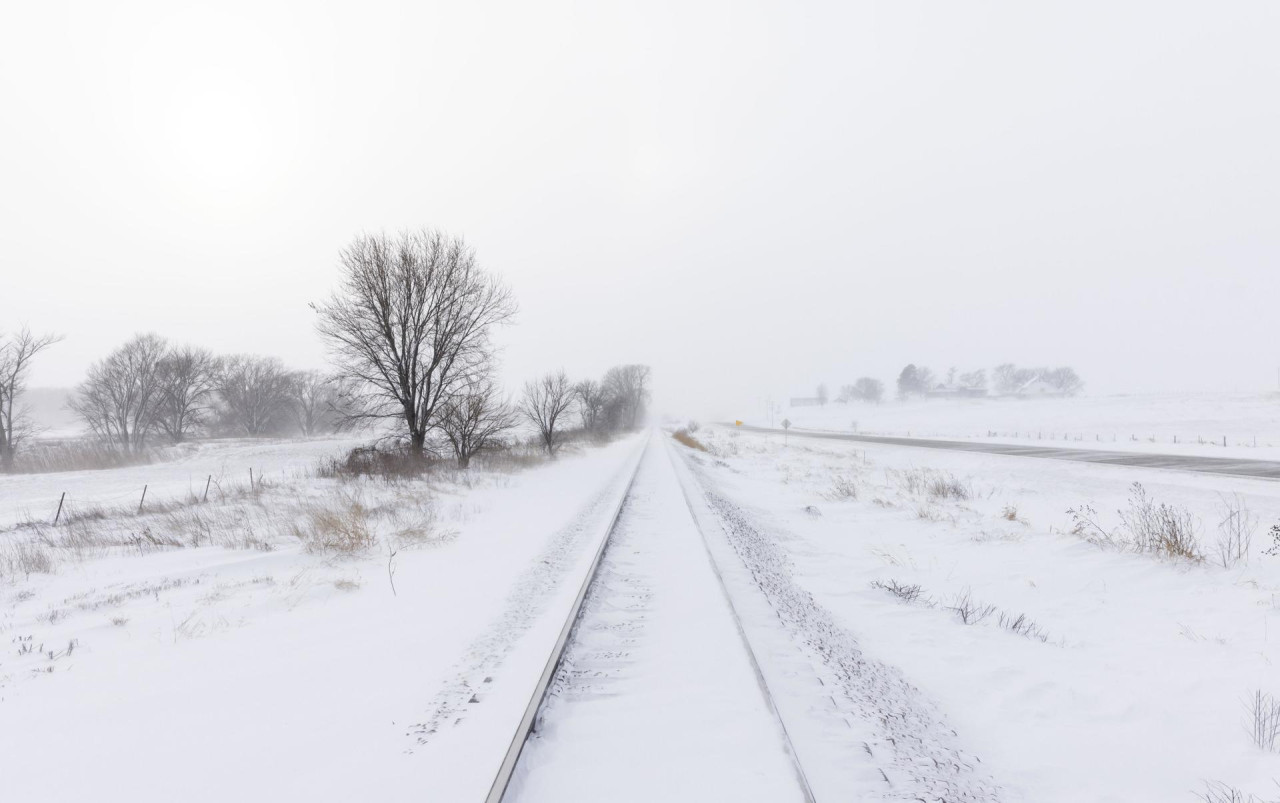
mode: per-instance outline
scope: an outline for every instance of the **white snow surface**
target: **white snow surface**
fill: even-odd
[[[1280,482],[1240,478],[804,439],[784,446],[782,437],[707,427],[697,433],[711,453],[685,452],[712,499],[720,498],[760,536],[759,547],[776,568],[765,574],[794,584],[797,600],[810,594],[818,618],[847,633],[867,660],[893,671],[914,687],[962,752],[979,760],[1001,800],[1046,803],[1077,801],[1194,801],[1207,782],[1223,782],[1270,799],[1280,776],[1280,755],[1256,748],[1246,731],[1245,699],[1258,690],[1280,697],[1280,612],[1280,559],[1266,530],[1280,519]],[[1247,564],[1226,568],[1098,547],[1071,533],[1067,508],[1091,503],[1104,527],[1116,527],[1136,480],[1154,498],[1189,510],[1210,553],[1225,499],[1238,493],[1259,522]],[[836,749],[805,732],[836,733],[814,717],[788,711],[787,700],[807,694],[800,682],[774,689],[817,792]],[[925,468],[952,475],[970,489],[968,500],[940,499],[906,489],[900,473]],[[993,611],[978,623],[966,625],[952,609],[963,594]],[[1000,616],[1029,616],[1045,639],[1017,634],[1000,625]],[[920,585],[920,599],[907,603],[872,582]],[[793,664],[789,674],[802,680],[807,668]],[[851,721],[859,738],[876,732]],[[853,711],[836,695],[830,709]],[[898,799],[887,793],[857,799]]]
[[[204,546],[133,553],[111,548],[62,558],[55,573],[0,577],[0,750],[4,800],[78,801],[373,800],[483,800],[502,755],[638,455],[639,439],[630,438],[517,472],[476,470],[449,481],[347,484],[306,477],[287,480],[286,467],[306,468],[323,449],[316,442],[243,447],[278,485],[228,511],[258,516],[301,500],[332,504],[357,494],[367,508],[434,510],[430,538],[396,540],[382,532],[378,548],[354,557],[305,553],[286,529],[257,533],[272,551]],[[163,464],[75,476],[77,493],[98,498],[142,480],[176,494],[223,455],[203,464]],[[51,478],[0,479],[0,514],[10,521],[45,490],[31,490]],[[143,515],[123,525],[164,533],[164,517]],[[0,539],[19,539],[26,530],[10,528]]]

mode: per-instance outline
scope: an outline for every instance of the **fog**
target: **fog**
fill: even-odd
[[[592,376],[621,361],[652,364],[656,407],[701,415],[731,415],[743,404],[871,375],[890,383],[905,362],[976,369],[1004,362],[1075,365],[1091,392],[1275,389],[1279,361],[1274,308],[1280,293],[1280,111],[1273,99],[1280,74],[1280,8],[1270,3],[826,3],[356,3],[8,3],[0,40],[0,331],[22,324],[67,336],[35,365],[32,387],[74,385],[90,363],[139,330],[219,351],[273,354],[300,368],[326,364],[309,303],[323,300],[337,280],[337,250],[359,233],[429,225],[467,237],[484,265],[505,277],[521,306],[517,323],[502,332],[504,376],[510,386],[553,367]]]

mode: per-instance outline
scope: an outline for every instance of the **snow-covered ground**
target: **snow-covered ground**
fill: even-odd
[[[10,523],[63,486],[80,498],[107,501],[145,481],[156,491],[156,502],[185,495],[193,482],[225,463],[227,475],[246,470],[245,482],[206,504],[44,528],[16,527],[0,531],[0,551],[36,537],[55,542],[53,573],[0,575],[0,746],[5,800],[482,800],[606,524],[632,472],[640,443],[633,437],[516,472],[500,466],[415,482],[325,480],[304,474],[321,455],[346,448],[344,443],[246,444],[180,462],[109,471],[0,479],[0,517]],[[303,547],[335,532],[369,536],[371,544],[352,553]],[[247,466],[267,478],[267,487],[247,491]]]
[[[1199,394],[1088,396],[1065,399],[1000,398],[887,401],[879,405],[856,402],[787,408],[770,417],[761,405],[747,406],[737,418],[753,425],[780,426],[783,419],[789,419],[795,427],[871,434],[970,439],[998,442],[1270,459],[1280,459],[1280,394]]]
[[[1248,734],[1244,701],[1257,691],[1280,696],[1280,597],[1280,561],[1267,530],[1280,520],[1280,484],[1269,481],[844,443],[793,439],[706,427],[698,433],[710,454],[682,449],[723,524],[724,542],[771,603],[772,617],[796,632],[839,633],[804,667],[790,667],[789,677],[830,672],[841,649],[885,670],[849,672],[883,685],[882,675],[899,673],[925,700],[914,703],[905,691],[878,695],[890,710],[935,711],[959,754],[975,757],[994,786],[967,798],[1033,801],[1190,801],[1206,781],[1221,781],[1271,797],[1280,774],[1280,755],[1257,748]],[[1091,504],[1103,529],[1117,528],[1137,481],[1152,499],[1188,510],[1211,557],[1202,564],[1098,546],[1072,534],[1068,509]],[[1247,562],[1224,569],[1211,558],[1219,523],[1237,494],[1258,523]],[[848,715],[859,737],[845,746],[849,763],[866,760],[860,741],[888,732],[863,714],[856,687],[833,697],[829,720]],[[912,485],[923,469],[961,486],[956,496],[938,496]],[[818,743],[807,755],[828,770],[833,747]],[[881,795],[892,800],[909,780],[888,775]],[[871,743],[876,762],[890,767],[894,751]],[[884,589],[919,586],[913,602]],[[956,609],[968,607],[974,624],[965,624]],[[797,737],[802,761],[807,754],[803,734]]]

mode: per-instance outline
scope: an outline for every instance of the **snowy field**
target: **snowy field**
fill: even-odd
[[[1025,399],[1011,398],[890,401],[877,405],[858,402],[783,409],[771,419],[759,404],[745,408],[750,415],[737,417],[752,425],[780,426],[783,419],[789,419],[794,427],[870,434],[983,440],[1008,443],[1068,446],[1154,452],[1280,459],[1280,394],[1205,394],[1088,396],[1066,399]]]
[[[0,635],[0,742],[5,800],[482,800],[581,576],[639,454],[634,437],[527,466],[489,465],[419,481],[348,481],[313,476],[319,457],[346,450],[346,441],[247,443],[202,449],[187,460],[118,470],[0,478]],[[30,514],[53,515],[48,502],[64,489],[76,500],[125,505],[104,518],[72,516],[58,527],[13,525]],[[199,495],[209,472],[223,483],[207,504],[183,502],[191,488]],[[143,482],[156,506],[137,515],[133,508]],[[249,465],[261,483],[248,488]]]
[[[843,695],[831,696],[831,720],[849,719],[860,737],[838,744],[820,734],[808,740],[810,756],[825,756],[810,773],[817,789],[825,774],[833,793],[871,795],[859,799],[907,799],[929,779],[907,777],[874,791],[831,772],[840,751],[848,768],[875,752],[878,765],[893,765],[894,751],[878,748],[873,740],[902,745],[860,712],[859,685],[899,673],[921,696],[882,694],[890,723],[932,710],[956,742],[949,748],[974,758],[991,787],[970,786],[952,799],[1039,801],[1192,801],[1208,782],[1223,782],[1272,799],[1280,773],[1280,756],[1254,745],[1246,702],[1258,692],[1280,696],[1280,595],[1280,559],[1268,529],[1280,520],[1280,483],[1164,471],[805,440],[704,427],[698,434],[709,454],[682,448],[714,507],[721,507],[726,552],[748,568],[738,586],[766,591],[756,627],[791,618],[799,635],[815,620],[826,622],[818,632],[840,632],[861,655],[849,665],[881,665]],[[1136,481],[1151,500],[1185,510],[1206,557],[1201,561],[1144,553],[1102,541],[1096,530],[1075,534],[1069,509],[1090,505],[1099,528],[1123,540],[1120,511],[1129,511]],[[1255,534],[1242,560],[1224,569],[1215,548],[1228,505],[1247,506]],[[808,664],[777,673],[784,691],[836,652],[828,646]],[[813,715],[799,708],[793,717],[812,723]],[[805,612],[790,616],[787,605],[805,605]],[[797,736],[803,760],[807,741]]]
[[[322,458],[349,450],[352,440],[208,443],[179,461],[105,471],[0,478],[0,755],[6,756],[5,796],[17,800],[201,800],[250,799],[483,801],[615,509],[622,511],[566,655],[506,800],[803,800],[806,785],[818,801],[1189,801],[1215,782],[1274,798],[1280,755],[1254,743],[1248,700],[1280,692],[1280,552],[1269,531],[1280,519],[1280,482],[830,441],[702,427],[699,451],[656,431],[573,452],[554,462],[497,460],[412,481],[336,479],[317,471]],[[1131,527],[1138,508],[1177,519],[1186,537],[1180,557],[1134,544]],[[1225,561],[1218,545],[1234,520],[1252,538]],[[71,501],[58,528],[46,523],[62,489]],[[193,500],[210,474],[217,480],[208,502]],[[150,488],[140,515],[134,493]]]

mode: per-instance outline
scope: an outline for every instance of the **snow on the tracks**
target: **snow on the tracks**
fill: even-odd
[[[802,787],[779,725],[769,709],[724,596],[718,584],[663,446],[655,443],[649,449],[585,604],[583,617],[542,713],[537,735],[527,744],[507,799],[524,803],[590,801],[802,801]]]

